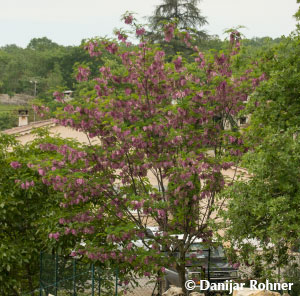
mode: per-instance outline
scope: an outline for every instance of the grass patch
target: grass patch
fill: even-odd
[[[26,106],[9,104],[0,104],[0,111],[3,112],[8,112],[12,111],[26,108]]]

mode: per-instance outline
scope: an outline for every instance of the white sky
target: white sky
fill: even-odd
[[[163,0],[0,0],[0,47],[9,44],[16,44],[25,48],[32,38],[45,36],[57,43],[64,45],[78,45],[82,39],[98,36],[111,36],[114,28],[123,26],[120,17],[126,10],[136,12],[141,17],[151,15],[156,5],[160,4]],[[207,17],[209,25],[204,27],[210,34],[217,34],[222,38],[225,29],[240,25],[247,26],[242,31],[247,38],[269,36],[274,38],[289,34],[295,28],[296,22],[292,16],[297,11],[298,7],[295,0],[202,0],[199,6],[203,15]]]

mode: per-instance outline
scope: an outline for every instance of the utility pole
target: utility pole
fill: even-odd
[[[37,91],[37,84],[38,82],[36,80],[32,81],[34,80],[30,80],[30,83],[34,83],[34,97],[36,97]],[[36,119],[36,115],[34,110],[34,123]]]

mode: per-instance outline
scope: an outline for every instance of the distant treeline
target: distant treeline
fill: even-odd
[[[40,96],[41,94],[45,95],[50,90],[62,86],[70,90],[75,82],[73,74],[73,67],[76,62],[90,62],[91,59],[81,46],[63,46],[53,42],[44,36],[43,38],[36,38],[32,39],[26,48],[22,48],[15,45],[8,45],[0,48],[0,93],[14,94],[15,93],[23,93],[31,95],[35,95],[35,90],[34,81],[37,81],[36,90],[36,94]]]
[[[46,103],[51,103],[53,98],[52,93],[56,90],[74,90],[76,82],[75,75],[77,65],[84,64],[89,66],[93,75],[97,75],[100,66],[104,64],[106,59],[116,59],[106,52],[103,57],[91,58],[84,48],[85,40],[78,46],[63,46],[56,43],[45,37],[41,38],[35,38],[30,41],[26,48],[22,48],[12,44],[0,48],[0,93],[12,96],[15,94],[25,94],[33,96],[36,95],[37,99]],[[260,38],[244,39],[243,42],[245,55],[254,57],[266,49],[278,44],[283,39],[279,38],[274,39],[267,37]],[[198,43],[198,47],[203,51],[214,51],[218,52],[228,45],[228,41],[223,41],[216,36],[209,36]],[[16,115],[11,112],[0,111],[0,130],[12,127],[17,124]],[[190,49],[180,53],[188,59],[193,60]],[[168,53],[164,44],[163,49]]]
[[[78,46],[62,46],[52,41],[45,37],[41,38],[35,38],[31,40],[26,48],[22,48],[12,44],[0,48],[0,93],[14,94],[15,93],[23,93],[31,95],[35,95],[34,88],[34,81],[37,81],[37,85],[36,94],[39,96],[47,94],[48,91],[60,87],[64,87],[67,89],[73,89],[75,81],[74,65],[78,63],[89,63],[95,71],[101,63],[100,58],[96,64],[95,60],[89,57],[88,53],[84,50],[82,45]],[[254,52],[263,47],[272,44],[280,43],[281,38],[272,39],[272,38],[265,37],[263,38],[244,39],[244,44]],[[204,51],[212,49],[221,50],[225,43],[217,37],[211,37],[199,44],[199,46]]]

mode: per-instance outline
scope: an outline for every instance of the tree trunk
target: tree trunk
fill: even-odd
[[[178,273],[179,277],[179,279],[180,287],[181,287],[184,294],[188,296],[187,291],[185,287],[186,278],[185,275],[186,277],[185,270],[185,264],[179,264],[181,265],[177,265],[176,269]]]

